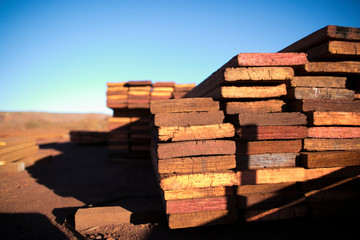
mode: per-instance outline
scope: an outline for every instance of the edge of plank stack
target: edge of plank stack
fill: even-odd
[[[2,138],[0,141],[0,172],[19,172],[25,170],[25,168],[33,165],[37,162],[41,160],[50,159],[51,155],[45,152],[39,150],[39,146],[35,144],[35,139],[31,138]]]
[[[237,222],[238,218],[233,185],[237,185],[237,178],[235,172],[229,169],[236,168],[235,151],[235,141],[228,139],[234,136],[235,130],[232,124],[223,122],[224,118],[223,112],[219,110],[219,103],[209,98],[193,98],[189,99],[180,99],[152,101],[150,110],[153,115],[153,132],[151,157],[162,194],[169,227],[173,229]]]

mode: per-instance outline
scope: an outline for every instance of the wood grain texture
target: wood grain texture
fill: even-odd
[[[360,56],[360,42],[338,41],[331,41],[324,43],[314,47],[308,50],[307,52],[309,59],[323,59],[334,58],[338,59],[345,58],[359,58]]]
[[[181,112],[199,112],[214,111],[218,111],[219,109],[219,103],[214,101],[210,98],[189,98],[185,99],[181,99],[163,100],[152,101],[150,105],[150,110],[152,114],[160,113]]]
[[[177,113],[158,113],[154,115],[154,126],[165,127],[180,126],[178,127],[195,126],[218,124],[223,123],[224,115],[223,111],[213,111],[211,112],[199,112]]]
[[[302,141],[300,140],[274,140],[272,141],[252,141],[248,142],[242,141],[237,141],[236,144],[236,153],[239,154],[255,154],[276,153],[294,153],[299,152],[302,148]]]
[[[360,112],[314,112],[313,115],[313,124],[316,125],[345,125],[360,126]]]
[[[163,191],[164,200],[174,200],[183,199],[200,198],[204,198],[215,197],[233,195],[235,190],[231,187],[227,187],[219,186],[221,187],[201,188],[189,189],[177,190]]]
[[[302,152],[301,155],[300,165],[306,168],[321,168],[336,167],[355,166],[360,165],[360,151],[327,151],[323,152]]]
[[[319,151],[338,150],[360,150],[360,139],[355,138],[351,139],[333,139],[311,138],[307,138],[309,139],[304,139],[304,149],[310,151]]]
[[[302,139],[307,137],[307,127],[301,126],[252,126],[250,127],[244,127],[240,129],[237,130],[237,134],[241,139],[246,140],[265,140],[288,139]]]
[[[308,137],[311,138],[360,138],[360,127],[310,127],[308,130]]]
[[[304,100],[295,101],[287,103],[287,106],[290,110],[295,111],[310,112],[314,111],[327,112],[327,111],[332,112],[360,112],[360,102],[358,102],[347,100],[322,99],[302,99]]]
[[[239,113],[238,118],[240,127],[241,126],[251,125],[262,126],[283,126],[302,125],[306,125],[307,121],[307,119],[306,115],[299,113],[295,112],[289,113],[291,112],[280,112],[278,113]]]
[[[349,73],[354,74],[360,74],[360,62],[354,61],[340,61],[338,62],[310,62],[306,64],[303,70],[305,74],[306,73],[323,74],[325,73],[328,74],[345,74]]]
[[[330,88],[308,87],[297,87],[290,90],[289,91],[289,95],[295,99],[332,99],[339,100],[337,99],[349,100],[353,100],[354,98],[355,92],[352,90],[337,88]]]
[[[346,77],[326,76],[295,76],[291,81],[291,86],[296,87],[322,87],[341,88],[345,88],[346,79],[348,79]]]
[[[256,99],[265,98],[270,98],[279,97],[287,94],[286,84],[279,84],[281,85],[273,86],[253,86],[245,87],[229,86],[225,86],[221,87],[221,97],[224,98],[258,98]]]
[[[281,100],[265,100],[261,101],[243,102],[229,102],[225,103],[225,112],[228,114],[236,114],[245,112],[249,113],[250,112],[281,112],[285,105],[285,102]]]
[[[239,169],[255,169],[264,168],[287,167],[295,167],[295,163],[296,157],[300,154],[296,153],[269,153],[265,154],[258,154],[252,155],[244,154],[236,155],[237,164],[236,168]]]
[[[273,80],[277,81],[278,80],[291,80],[294,76],[294,70],[290,67],[249,67],[245,68],[226,68],[224,74],[224,78],[225,82],[231,82],[254,81],[264,81],[268,82]]]
[[[307,57],[305,53],[241,53],[237,55],[238,63],[239,66],[243,66],[247,67],[252,66],[292,66],[303,65],[307,63],[308,62]]]

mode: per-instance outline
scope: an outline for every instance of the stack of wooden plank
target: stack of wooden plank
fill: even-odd
[[[0,172],[16,172],[23,171],[27,167],[32,165],[39,160],[51,157],[51,155],[43,152],[39,152],[39,146],[35,144],[35,139],[31,138],[2,138],[0,141]]]
[[[172,97],[173,99],[177,99],[181,98],[188,92],[192,90],[195,86],[194,82],[189,84],[175,84],[174,93],[173,91]]]
[[[330,25],[307,36],[284,49],[280,52],[307,52],[310,62],[296,71],[296,76],[291,83],[292,89],[292,101],[289,105],[290,109],[307,113],[309,121],[309,131],[308,138],[304,140],[303,150],[300,163],[304,168],[315,169],[337,167],[348,167],[360,165],[360,104],[358,97],[360,78],[360,28],[353,28]],[[305,193],[317,191],[317,197],[309,197],[308,201],[315,215],[323,215],[344,212],[349,212],[349,208],[353,210],[359,199],[359,182],[356,178],[343,186],[327,180],[322,181],[318,180],[303,184]],[[337,179],[339,183],[345,179]],[[334,211],[328,211],[331,207]]]
[[[175,89],[175,83],[173,82],[155,82],[157,83],[153,83],[152,88],[151,96],[151,100],[164,100],[171,99]]]
[[[169,227],[173,229],[233,222],[237,221],[237,213],[235,209],[235,198],[232,186],[237,184],[238,179],[234,171],[228,169],[234,169],[236,165],[235,154],[235,141],[227,139],[234,137],[235,129],[231,123],[223,123],[224,115],[219,109],[219,103],[209,98],[193,98],[191,99],[179,99],[152,101],[150,110],[153,115],[152,159],[155,171],[158,175],[165,206]]]
[[[90,144],[105,144],[109,141],[108,140],[109,133],[104,131],[70,131],[69,136],[70,134],[70,141],[77,144],[85,144],[83,145]]]

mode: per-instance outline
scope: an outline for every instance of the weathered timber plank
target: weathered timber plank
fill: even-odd
[[[218,124],[223,123],[224,115],[223,111],[213,111],[209,112],[199,112],[177,113],[158,113],[154,115],[154,126],[164,127],[179,126],[179,127],[192,126],[196,125],[198,126],[203,125]]]
[[[238,221],[238,213],[235,208],[231,210],[226,210],[208,211],[202,212],[184,213],[172,214],[168,215],[168,224],[170,229],[174,229],[194,227],[224,224],[233,223]]]
[[[5,163],[9,163],[31,155],[37,153],[37,152],[39,148],[37,145],[33,145],[35,146],[31,146],[7,153],[1,154],[0,157],[0,161],[4,161]]]
[[[324,152],[302,152],[301,155],[300,165],[306,168],[317,168],[338,167],[353,166],[360,165],[360,151],[328,151]]]
[[[0,155],[3,154],[19,150],[24,148],[33,146],[35,145],[35,141],[31,141],[31,142],[20,143],[15,145],[9,146],[1,146],[0,149]]]
[[[238,63],[239,66],[243,66],[247,67],[252,66],[258,67],[259,66],[292,66],[303,65],[307,63],[308,62],[307,57],[305,53],[241,53],[237,55]]]
[[[330,41],[325,43],[324,43],[312,48],[307,51],[308,57],[310,59],[319,59],[334,58],[339,59],[343,57],[346,58],[359,58],[360,56],[360,42],[340,41]]]
[[[360,138],[360,127],[312,127],[308,129],[308,137],[313,138]]]
[[[304,73],[322,74],[326,73],[327,74],[348,74],[346,73],[355,74],[360,74],[360,62],[354,61],[340,61],[338,62],[310,62],[305,65],[304,70],[303,68]]]
[[[183,174],[164,174],[160,175],[160,186],[163,191],[174,190],[179,190],[193,188],[205,188],[223,186],[233,186],[239,184],[239,180],[235,172],[229,170],[224,171],[212,172],[203,173]]]
[[[128,81],[127,84],[127,85],[132,87],[133,86],[151,86],[152,84],[151,80],[140,80],[142,81],[134,80],[130,80],[132,81]]]
[[[248,67],[246,68],[229,68],[225,69],[224,76],[225,82],[251,81],[265,81],[267,82],[275,80],[275,81],[280,80],[291,80],[294,76],[294,70],[290,67]]]
[[[295,76],[291,81],[291,86],[296,87],[322,87],[341,88],[345,88],[346,79],[348,79],[346,77],[326,76]]]
[[[354,177],[360,175],[360,166],[348,166],[346,167],[326,167],[322,168],[304,169],[305,177],[304,181],[314,180],[316,179],[337,178],[343,178]]]
[[[158,171],[160,174],[169,173],[189,173],[204,172],[224,170],[228,169],[232,169],[236,167],[235,155],[220,155],[218,156],[209,156],[189,157],[175,158],[158,160]]]
[[[300,140],[276,140],[272,141],[252,141],[248,142],[242,141],[237,141],[236,144],[236,154],[255,154],[276,153],[294,153],[299,152],[302,148],[302,141]]]
[[[163,194],[164,200],[174,200],[185,199],[200,198],[204,198],[215,197],[233,195],[235,190],[231,187],[227,187],[219,186],[221,187],[202,188],[188,189],[178,190],[164,191]]]
[[[336,88],[330,88],[308,87],[295,87],[297,88],[292,88],[288,90],[289,92],[289,97],[297,99],[333,99],[337,100],[340,99],[349,100],[353,100],[354,98],[355,92],[352,90]]]
[[[302,125],[306,125],[307,121],[307,117],[304,114],[296,112],[281,112],[277,113],[239,113],[238,118],[240,127],[241,126],[251,125],[264,126],[283,126]]]
[[[256,221],[269,221],[287,219],[298,218],[307,216],[308,214],[307,206],[303,205],[298,205],[300,206],[288,206],[270,209],[248,209],[246,210],[244,215],[245,221],[249,222]]]
[[[246,112],[281,112],[285,105],[285,102],[281,100],[266,100],[262,101],[244,102],[227,102],[225,108],[225,112],[228,114],[236,114]]]
[[[305,169],[301,167],[288,167],[286,168],[268,168],[252,170],[242,170],[237,172],[237,175],[240,181],[240,185],[268,184],[291,182],[305,181]]]
[[[244,140],[263,140],[290,139],[302,139],[307,137],[307,127],[301,126],[250,126],[248,127],[244,127],[240,129],[237,130],[237,133],[240,138]]]
[[[327,139],[317,138],[307,138],[309,139],[304,139],[304,149],[310,151],[318,151],[339,150],[360,150],[360,139],[355,138],[351,139],[331,139],[325,138]]]
[[[285,183],[264,184],[248,185],[243,185],[237,186],[236,193],[238,195],[242,195],[246,194],[246,195],[250,194],[259,193],[271,193],[271,192],[275,193],[287,192],[291,192],[299,190],[296,182],[287,182]]]
[[[295,163],[296,157],[300,154],[296,153],[269,153],[265,154],[260,154],[250,155],[244,154],[236,155],[237,166],[235,167],[238,169],[255,169],[264,168],[287,167],[295,167]]]
[[[174,200],[167,200],[165,204],[166,212],[167,214],[182,213],[198,212],[209,211],[223,210],[230,209],[234,209],[236,206],[236,197],[233,195],[227,195],[229,196],[224,196],[205,198],[186,199]]]
[[[108,82],[106,83],[107,87],[111,88],[109,87],[122,87],[128,83],[126,82]]]
[[[159,141],[170,141],[174,142],[179,141],[198,140],[209,139],[215,139],[233,137],[235,134],[235,130],[234,126],[230,123],[225,123],[221,124],[205,125],[199,126],[177,127],[158,127],[158,135],[157,137]]]
[[[281,85],[273,86],[253,86],[245,87],[229,86],[225,86],[221,87],[221,97],[224,98],[268,98],[279,97],[287,94],[286,84],[279,84]]]
[[[152,114],[160,113],[181,112],[195,112],[218,111],[219,109],[219,103],[214,101],[210,98],[188,98],[186,99],[180,99],[162,100],[152,101],[150,105],[150,110]]]
[[[288,108],[294,111],[299,111],[308,112],[317,111],[324,112],[328,111],[345,112],[360,112],[360,102],[358,102],[347,100],[322,99],[305,99],[298,101],[294,101],[290,103],[287,104]]]
[[[163,143],[159,143],[157,147],[157,154],[159,159],[173,158],[178,157],[192,156],[211,155],[222,155],[235,154],[236,148],[235,141],[229,140],[203,140],[201,141],[189,141],[183,142]]]
[[[31,144],[35,145],[35,139],[33,138],[22,138],[12,137],[10,138],[0,138],[0,149],[6,148],[11,146],[20,145],[18,144],[33,143]]]
[[[316,125],[345,125],[360,126],[360,112],[314,112],[313,115],[313,124]]]
[[[238,207],[241,209],[270,209],[283,207],[289,204],[296,202],[296,204],[303,203],[305,200],[304,192],[303,194],[301,191],[291,191],[287,192],[270,192],[239,194],[238,197]]]
[[[315,46],[325,42],[329,40],[339,40],[356,41],[360,41],[360,29],[351,27],[345,27],[333,25],[329,25],[301,39],[280,51],[281,52],[303,52]]]

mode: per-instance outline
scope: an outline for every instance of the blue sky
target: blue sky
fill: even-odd
[[[77,112],[112,113],[112,110],[106,108],[106,82],[116,82],[132,80],[173,81],[180,83],[199,83],[216,70],[232,57],[241,52],[276,52],[305,36],[327,25],[333,24],[343,26],[360,27],[360,1],[324,1],[275,1],[230,1],[226,0],[212,1],[181,0],[173,1],[71,0],[0,0],[0,111],[18,111]]]

